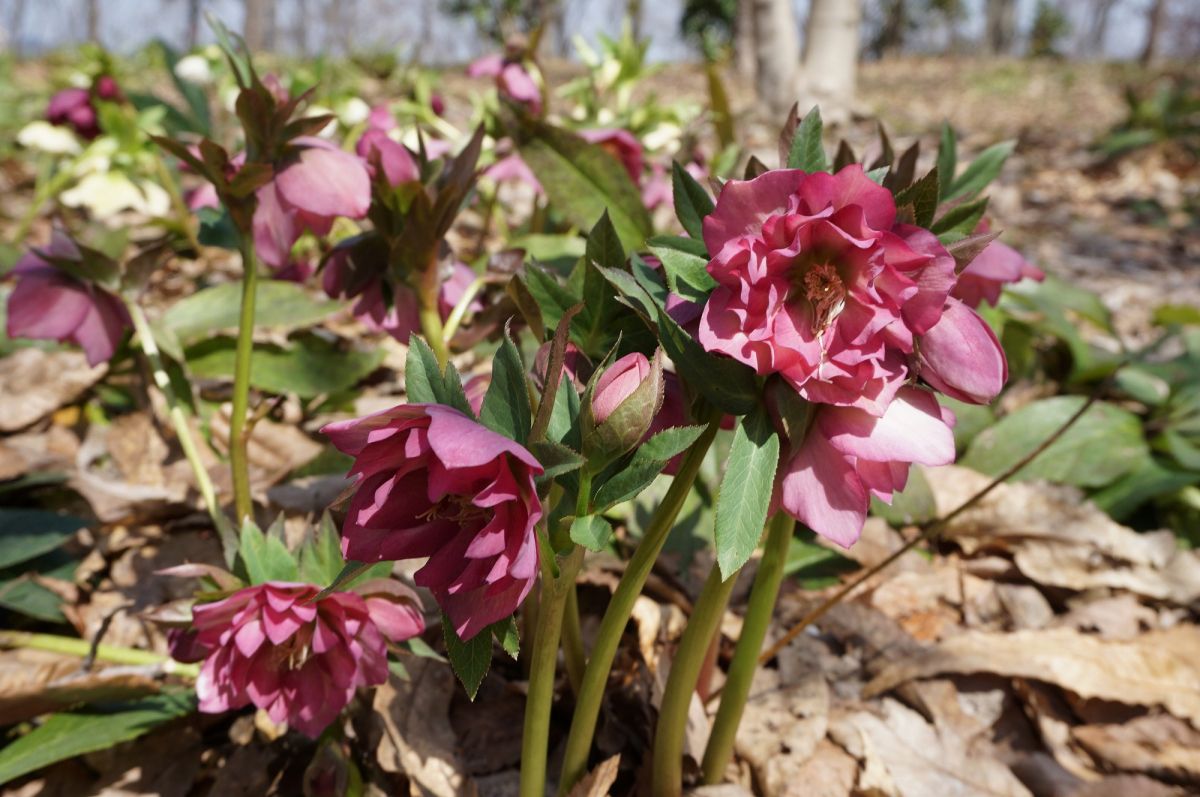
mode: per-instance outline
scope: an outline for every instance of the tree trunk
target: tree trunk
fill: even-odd
[[[1146,42],[1139,60],[1141,64],[1147,65],[1153,62],[1157,56],[1158,42],[1165,19],[1167,7],[1166,0],[1154,0],[1148,9]]]
[[[189,50],[195,49],[199,45],[200,31],[200,24],[202,0],[188,0],[187,16],[186,39],[187,46]]]
[[[274,3],[270,0],[244,0],[245,15],[243,29],[243,34],[247,47],[252,54],[268,49],[270,30],[273,26],[271,18],[274,10]]]
[[[754,29],[756,33],[756,91],[759,98],[777,115],[783,115],[797,99],[800,85],[800,51],[798,29],[790,0],[753,0],[754,10]]]
[[[1104,56],[1108,28],[1113,8],[1118,0],[1094,0],[1093,5],[1091,22],[1084,45],[1084,52],[1080,54],[1085,57],[1095,58]]]
[[[754,0],[737,0],[734,34],[734,62],[737,75],[747,83],[753,83],[756,75],[756,34],[754,24],[755,15],[754,10],[755,4]]]
[[[96,44],[100,44],[100,15],[99,0],[88,0],[86,9],[87,41]]]
[[[1010,54],[1015,40],[1016,26],[1016,0],[987,0],[986,12],[987,30],[987,42],[991,53],[998,55],[1005,55]]]
[[[804,60],[805,104],[820,104],[823,117],[831,121],[848,122],[854,99],[858,58],[861,15],[861,0],[813,0],[806,30],[806,48]],[[801,113],[808,109],[802,106]]]
[[[630,22],[632,35],[635,41],[641,39],[642,35],[642,4],[641,0],[625,0],[625,13]]]
[[[881,11],[883,18],[879,31],[871,45],[872,53],[879,57],[894,55],[903,51],[909,26],[909,12],[907,0],[891,0],[883,4]]]

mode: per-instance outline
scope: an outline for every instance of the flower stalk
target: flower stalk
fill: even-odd
[[[235,357],[234,383],[230,429],[230,454],[235,502],[236,521],[239,525],[253,510],[249,472],[248,446],[251,430],[249,426],[249,396],[258,274],[253,241],[249,235],[243,234],[241,250],[244,270],[240,317]]]
[[[630,560],[604,615],[583,676],[568,738],[558,794],[566,794],[584,775],[607,680],[622,636],[638,596],[694,483],[705,456],[719,428],[720,416],[713,414],[704,432],[688,450],[668,491],[654,513],[639,544]]]
[[[736,734],[748,697],[759,654],[764,643],[780,588],[795,521],[784,512],[778,512],[769,522],[761,560],[752,589],[742,628],[722,691],[720,704],[704,754],[702,765],[703,783],[714,784],[721,782],[732,755]]]
[[[117,664],[136,666],[160,666],[163,672],[193,679],[199,676],[199,665],[173,661],[169,656],[147,651],[104,644],[94,645],[94,660]],[[93,653],[93,645],[86,640],[56,635],[13,631],[0,631],[0,648],[24,648],[86,658]]]

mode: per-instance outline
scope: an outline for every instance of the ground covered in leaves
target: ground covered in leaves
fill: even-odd
[[[1038,481],[1003,485],[945,527],[933,545],[907,553],[780,651],[756,677],[726,785],[699,790],[712,795],[1096,797],[1200,793],[1200,557],[1168,532],[1133,531],[1084,501],[1076,490]],[[972,149],[1016,137],[1017,152],[993,189],[991,212],[1016,245],[1048,272],[1098,291],[1128,341],[1144,340],[1154,308],[1165,302],[1200,306],[1200,172],[1160,147],[1108,162],[1092,145],[1122,117],[1120,68],[1097,65],[933,62],[867,64],[861,76],[861,111],[884,119],[897,142],[932,136],[947,117]],[[164,635],[144,614],[191,594],[190,586],[153,573],[183,561],[220,563],[220,545],[197,504],[189,470],[150,406],[132,406],[113,423],[93,423],[85,402],[105,372],[74,352],[25,348],[0,359],[0,491],[85,519],[86,531],[66,523],[52,545],[74,568],[4,581],[0,601],[39,605],[47,620],[64,620],[81,638],[129,648],[165,651]],[[368,794],[516,794],[525,664],[499,655],[472,705],[442,659],[418,656],[351,709],[356,761]],[[14,796],[326,794],[321,785],[346,777],[344,746],[306,742],[245,711],[239,717],[186,716],[143,738],[56,765],[3,791]],[[711,561],[700,519],[686,514],[639,602],[612,675],[596,739],[596,768],[574,795],[637,794],[672,651]],[[286,532],[299,534],[344,490],[345,482],[313,464],[323,450],[310,434],[328,418],[309,416],[295,398],[280,401],[255,425],[251,462],[266,521],[283,511]],[[149,697],[148,711],[173,711],[160,663],[80,666],[78,658],[23,650],[0,651],[0,726],[27,721],[49,707],[92,695]],[[873,519],[846,561],[807,541],[795,547],[769,642],[779,638],[824,597],[895,550],[918,529]],[[687,750],[698,759],[753,575],[750,564],[725,616],[716,667],[695,700]],[[373,373],[355,406],[361,413],[396,403],[403,390],[403,348],[387,340],[369,362],[340,364]],[[623,567],[615,557],[595,556],[586,563],[579,594],[587,642]],[[925,470],[937,515],[949,513],[989,481],[964,467]],[[207,267],[209,282],[233,263],[190,263],[156,277],[155,294],[167,305]],[[556,775],[573,698],[563,676],[551,747],[551,775]],[[752,149],[773,152],[775,131],[736,105]],[[0,569],[18,560],[20,513],[5,515]],[[656,78],[661,90],[704,91],[687,69],[673,67]],[[846,132],[859,148],[869,146],[874,122],[862,121]],[[12,163],[5,171],[5,191],[19,191],[24,179]],[[211,462],[221,493],[229,492],[228,471]],[[630,548],[638,532],[635,516],[619,537]],[[200,389],[219,399],[225,383],[215,379]],[[132,371],[107,377],[109,384],[143,379]],[[210,420],[217,442],[227,423],[220,415]],[[323,322],[334,329],[348,320],[336,314]]]

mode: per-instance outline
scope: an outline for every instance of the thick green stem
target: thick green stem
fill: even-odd
[[[572,582],[569,586],[563,622],[562,644],[568,679],[573,693],[579,695],[586,663],[586,654],[583,643],[576,584]]]
[[[548,756],[550,717],[554,694],[555,675],[563,617],[568,595],[583,559],[583,549],[578,545],[562,563],[558,578],[553,577],[552,562],[542,560],[542,590],[533,645],[530,677],[525,712],[522,746],[519,793],[521,797],[544,797]]]
[[[651,794],[655,797],[678,797],[682,792],[682,759],[689,710],[700,672],[712,639],[719,629],[721,619],[737,579],[737,571],[723,581],[719,566],[714,563],[690,617],[672,664],[659,714],[654,744]]]
[[[732,755],[737,731],[748,697],[758,658],[768,630],[780,588],[795,523],[793,519],[781,511],[770,521],[761,561],[752,589],[741,632],[722,692],[720,704],[703,758],[702,768],[704,784],[720,783]]]
[[[95,659],[112,663],[137,666],[160,665],[164,672],[190,678],[198,677],[200,668],[197,664],[180,663],[160,654],[147,651],[101,644],[95,647]],[[92,646],[87,640],[54,635],[11,631],[0,631],[0,648],[25,648],[87,658],[92,652]]]
[[[237,524],[240,526],[244,519],[252,515],[253,509],[249,474],[248,446],[249,438],[249,397],[257,283],[257,266],[252,239],[243,234],[241,249],[244,269],[242,299],[236,350],[232,415],[230,427],[230,452]]]
[[[652,516],[641,541],[628,564],[603,618],[584,673],[568,738],[558,794],[566,794],[584,775],[606,684],[621,639],[636,602],[667,537],[694,483],[704,458],[719,427],[719,417],[714,417],[704,432],[689,449],[672,481],[671,486]]]
[[[155,383],[163,395],[168,407],[169,417],[186,458],[193,471],[199,491],[204,501],[207,510],[216,525],[220,526],[220,509],[211,478],[200,459],[198,447],[193,437],[182,407],[176,395],[162,361],[153,333],[142,309],[135,301],[127,300],[126,304],[143,351],[150,366]]]
[[[428,266],[427,271],[419,277],[421,284],[416,292],[418,297],[418,315],[423,335],[437,358],[440,369],[445,370],[449,360],[449,352],[446,341],[445,328],[440,314],[439,301],[440,280],[436,258]]]

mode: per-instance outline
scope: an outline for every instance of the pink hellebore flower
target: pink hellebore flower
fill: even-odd
[[[972,307],[977,307],[984,301],[993,306],[998,302],[1003,286],[1027,278],[1039,281],[1044,280],[1045,274],[1021,255],[1018,251],[999,241],[993,241],[961,271],[952,295]],[[982,222],[975,230],[975,234],[987,234],[989,227],[988,222]]]
[[[343,552],[348,558],[368,562],[429,557],[413,578],[417,585],[429,588],[461,639],[467,640],[514,612],[527,595],[537,577],[539,556],[534,526],[543,514],[533,479],[544,469],[523,446],[490,430],[448,406],[412,404],[325,426],[322,431],[338,449],[357,458],[351,473],[361,477],[343,528]]]
[[[386,640],[398,642],[421,634],[425,626],[416,595],[395,582],[380,582],[378,591],[370,591],[370,581],[357,592],[335,592],[314,602],[321,588],[307,584],[269,582],[239,590],[223,600],[193,606],[194,646],[207,651],[196,686],[201,712],[219,713],[252,704],[265,711],[275,723],[284,723],[315,739],[347,705],[357,688],[383,683],[388,677]]]
[[[538,85],[520,60],[509,60],[498,54],[491,54],[477,59],[468,66],[467,73],[469,77],[495,76],[498,91],[503,96],[525,106],[534,115],[540,115],[542,111],[542,97]]]
[[[306,228],[318,235],[327,235],[336,217],[362,218],[366,215],[371,199],[369,174],[360,159],[319,138],[301,137],[294,142],[302,148],[297,160],[276,173],[275,178],[257,191],[257,205],[252,222],[255,247],[261,259],[274,268],[286,267],[292,246]]]
[[[54,125],[70,127],[81,137],[87,139],[94,139],[100,134],[97,113],[92,103],[90,92],[83,88],[67,88],[56,93],[51,97],[46,110],[46,120]]]
[[[652,165],[650,177],[641,186],[641,198],[644,206],[649,210],[653,210],[663,205],[673,208],[673,190],[671,180],[667,174],[664,166],[658,162]]]
[[[911,464],[940,465],[954,462],[953,413],[939,406],[932,393],[916,388],[902,387],[880,418],[853,407],[824,406],[814,407],[816,415],[805,437],[782,461],[776,488],[777,499],[787,513],[838,545],[848,547],[858,539],[873,495],[890,504],[893,493],[904,488]]]
[[[394,187],[402,183],[419,180],[420,176],[416,162],[407,149],[400,143],[391,139],[385,131],[380,129],[368,129],[360,138],[356,145],[356,152],[365,162],[370,173],[374,175],[375,163],[380,164],[389,184]]]
[[[592,415],[597,424],[603,424],[615,410],[641,386],[651,373],[651,363],[645,355],[638,352],[633,352],[618,359],[602,373],[597,381],[592,397]]]
[[[587,141],[600,146],[619,160],[626,170],[635,185],[639,184],[644,166],[643,147],[636,137],[626,130],[614,128],[597,129],[580,131],[579,135]]]
[[[770,171],[750,181],[730,181],[725,185],[713,213],[704,220],[704,240],[712,257],[707,268],[718,284],[705,305],[697,337],[706,350],[724,353],[754,368],[761,376],[777,372],[809,401],[864,408],[878,417],[910,375],[910,364],[921,337],[938,323],[955,280],[955,262],[932,233],[920,228],[895,224],[896,209],[891,192],[872,182],[857,163],[833,174],[785,170]],[[993,360],[1003,360],[998,345],[994,351],[979,351]],[[989,362],[986,369],[1000,370]]]
[[[531,169],[518,153],[515,152],[498,160],[484,170],[483,175],[498,183],[510,180],[526,184],[538,195],[544,195],[544,188]]]
[[[94,366],[111,358],[131,322],[128,312],[120,299],[97,285],[79,279],[59,269],[34,252],[29,252],[18,261],[11,273],[18,282],[9,296],[7,307],[7,333],[9,337],[69,341],[83,348],[89,365]],[[50,257],[71,260],[81,260],[81,254],[72,241],[57,231],[45,251]]]

